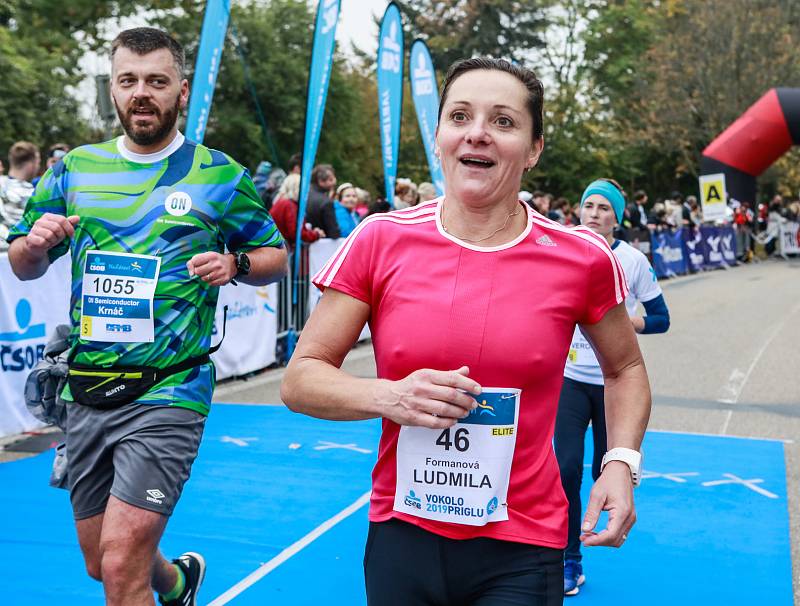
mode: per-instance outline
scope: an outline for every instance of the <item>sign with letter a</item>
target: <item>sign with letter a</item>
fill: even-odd
[[[701,198],[702,212],[704,221],[714,221],[719,219],[723,220],[726,218],[727,196],[725,184],[725,177],[724,173],[716,173],[718,174],[704,175],[699,178]]]

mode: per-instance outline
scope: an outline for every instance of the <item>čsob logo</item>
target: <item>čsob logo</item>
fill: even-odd
[[[0,333],[0,368],[7,372],[18,372],[33,368],[37,362],[42,359],[45,346],[44,343],[24,345],[20,342],[46,338],[46,327],[45,323],[31,325],[32,311],[30,302],[24,298],[19,300],[15,310],[15,317],[19,330]]]
[[[132,326],[128,324],[116,324],[106,323],[106,330],[109,332],[123,332],[128,333],[132,332]]]
[[[434,93],[433,72],[429,70],[424,54],[418,54],[419,59],[417,65],[413,71],[413,75],[416,95],[428,95]]]
[[[90,270],[93,271],[105,272],[107,268],[99,256],[95,256],[93,260],[91,261],[90,266]]]
[[[401,71],[400,45],[397,40],[398,34],[398,29],[397,22],[392,22],[389,26],[389,31],[388,36],[383,36],[383,46],[381,56],[381,69],[397,73]]]

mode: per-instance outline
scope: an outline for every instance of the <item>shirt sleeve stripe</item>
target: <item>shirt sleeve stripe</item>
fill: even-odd
[[[428,211],[412,217],[398,216],[392,213],[384,214],[377,214],[370,217],[361,222],[324,266],[311,281],[324,287],[328,287],[332,282],[350,250],[356,237],[368,225],[380,221],[386,221],[392,223],[404,225],[410,225],[423,223],[435,220],[433,209],[425,209]]]

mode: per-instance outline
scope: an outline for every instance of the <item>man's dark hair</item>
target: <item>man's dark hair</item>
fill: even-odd
[[[485,57],[478,57],[458,61],[450,67],[443,83],[440,99],[438,118],[441,124],[442,110],[445,104],[449,89],[456,79],[467,72],[475,70],[494,70],[507,73],[518,79],[526,88],[528,92],[527,107],[533,123],[532,137],[535,141],[540,139],[543,135],[543,85],[533,71],[516,64],[511,63],[505,60]]]
[[[54,153],[57,151],[68,153],[70,151],[70,147],[68,144],[61,142],[51,145],[48,149],[48,157],[54,157]]]
[[[26,141],[18,141],[11,146],[8,157],[10,168],[18,168],[27,163],[36,159],[40,149],[33,143]]]
[[[302,168],[302,153],[299,152],[292,155],[289,160],[288,169],[290,173],[297,167]]]
[[[123,31],[113,40],[111,54],[112,59],[119,48],[125,48],[141,56],[145,55],[160,49],[167,49],[172,54],[179,78],[184,79],[185,61],[185,53],[183,48],[175,39],[165,32],[155,28],[145,27],[139,27]]]
[[[313,168],[311,176],[311,182],[317,185],[319,185],[321,181],[326,180],[336,174],[332,166],[328,164],[319,164]]]
[[[646,192],[643,190],[637,190],[634,194],[634,199],[636,202],[640,202],[644,200],[647,196]]]

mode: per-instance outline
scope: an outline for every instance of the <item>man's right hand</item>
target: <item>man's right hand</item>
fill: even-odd
[[[441,429],[450,427],[466,416],[477,406],[477,401],[468,394],[480,395],[482,386],[468,377],[469,369],[465,366],[453,371],[442,371],[427,369],[417,370],[401,380],[382,382],[376,397],[384,410],[383,416],[401,425],[410,425]]]
[[[76,225],[79,221],[79,216],[75,215],[67,217],[50,213],[46,213],[36,221],[25,239],[27,251],[32,257],[43,258],[49,250],[57,245],[67,238],[71,238],[74,234]]]

